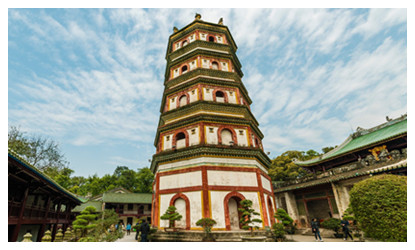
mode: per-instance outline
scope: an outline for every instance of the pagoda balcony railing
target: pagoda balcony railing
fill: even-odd
[[[212,69],[199,68],[192,70],[191,70],[181,75],[166,81],[165,85],[168,87],[174,86],[185,81],[193,78],[197,76],[204,76],[216,78],[222,78],[232,80],[235,82],[241,82],[241,77],[236,74],[238,73]]]
[[[195,41],[190,43],[186,45],[186,46],[176,50],[168,55],[167,59],[172,61],[176,60],[182,56],[200,47],[201,48],[206,48],[214,50],[220,52],[228,54],[233,54],[236,52],[232,50],[230,46],[226,44],[214,43],[201,40],[197,40]]]
[[[377,161],[373,155],[368,155],[363,159],[344,165],[340,167],[336,167],[325,171],[324,172],[310,173],[305,176],[298,178],[294,180],[282,181],[272,181],[274,189],[276,189],[289,186],[308,182],[310,181],[323,179],[338,175],[345,173],[351,172],[360,169],[364,169],[375,168],[384,166],[399,162],[407,157],[406,152],[406,148],[404,148],[401,153],[399,150],[394,150],[390,152],[386,152],[379,154],[379,158]]]

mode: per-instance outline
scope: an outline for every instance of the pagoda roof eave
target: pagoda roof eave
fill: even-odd
[[[157,154],[154,154],[151,164],[150,170],[154,173],[157,165],[162,162],[168,162],[181,159],[188,158],[192,156],[196,157],[201,156],[213,156],[236,157],[240,157],[244,158],[251,157],[258,159],[265,169],[268,169],[271,163],[270,159],[261,149],[257,148],[247,147],[234,146],[216,145],[200,144],[184,148],[173,150],[163,151]]]

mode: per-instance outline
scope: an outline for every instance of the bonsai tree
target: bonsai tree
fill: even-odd
[[[284,240],[285,238],[286,231],[285,230],[285,226],[281,223],[274,223],[272,226],[272,230],[271,230],[273,237],[275,240],[280,242]]]
[[[240,202],[241,208],[238,208],[238,211],[241,212],[241,216],[240,223],[242,225],[242,229],[251,231],[251,235],[253,235],[253,229],[256,229],[260,228],[254,223],[262,223],[262,220],[257,218],[252,218],[254,214],[255,215],[260,215],[259,213],[255,211],[252,207],[253,202],[250,200],[248,200],[247,199]]]
[[[354,215],[366,237],[369,237],[384,241],[407,241],[407,177],[388,174],[383,175],[378,175],[362,181],[355,184],[350,193],[350,207],[352,208]]]
[[[213,241],[213,239],[211,237],[211,231],[212,227],[216,224],[216,221],[210,218],[201,218],[203,219],[199,219],[196,223],[197,226],[201,226],[204,230],[205,234],[204,241]]]
[[[275,217],[280,221],[281,221],[287,233],[294,234],[295,230],[295,226],[293,223],[294,221],[283,208],[278,208],[276,214],[275,212]]]
[[[165,213],[159,218],[163,220],[168,220],[169,222],[169,228],[175,227],[174,226],[174,222],[180,220],[181,220],[182,216],[175,210],[177,210],[175,206],[169,206]]]
[[[341,220],[336,218],[330,218],[326,220],[324,220],[321,224],[321,226],[327,229],[331,229],[332,230],[335,232],[335,237],[337,238],[341,238],[342,236],[343,235],[339,233],[341,226],[340,224]]]
[[[76,233],[78,230],[80,233],[80,241],[93,241],[93,239],[91,239],[87,238],[88,233],[89,231],[97,226],[95,223],[97,217],[96,212],[96,208],[91,206],[88,206],[82,211],[80,215],[77,216],[75,221],[73,223],[73,227]]]

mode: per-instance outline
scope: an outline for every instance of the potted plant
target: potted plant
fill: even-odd
[[[340,224],[341,220],[336,218],[331,218],[327,220],[324,220],[321,224],[322,227],[324,228],[333,230],[335,232],[334,237],[337,238],[342,238],[343,236],[343,234],[341,233],[339,233],[340,228],[341,228]]]
[[[211,234],[211,230],[214,224],[215,226],[216,222],[216,221],[210,218],[201,218],[203,219],[199,219],[196,223],[197,226],[201,226],[204,229],[205,235],[202,240],[212,242],[210,241],[215,241]]]
[[[175,230],[174,230],[174,223],[182,218],[182,214],[181,216],[176,210],[176,207],[174,206],[169,206],[166,211],[160,218],[160,219],[164,220],[168,220],[169,222],[169,229],[173,229],[173,230],[166,230],[165,228],[165,231],[177,231]]]
[[[286,235],[285,226],[281,223],[274,223],[272,226],[272,231],[271,229],[272,235],[275,241],[281,242],[285,240],[285,233]]]

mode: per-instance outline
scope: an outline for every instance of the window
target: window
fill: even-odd
[[[211,133],[214,133],[214,128],[209,128],[209,132]]]
[[[195,134],[196,133],[196,129],[191,129],[191,134]]]
[[[169,141],[170,140],[170,136],[166,136],[166,141]]]
[[[210,89],[208,88],[206,88],[206,93],[210,93]]]
[[[218,91],[215,93],[216,99],[216,101],[219,102],[225,102],[225,98],[223,97],[225,97],[223,92],[222,91]]]
[[[225,145],[231,145],[231,141],[233,144],[232,137],[232,132],[228,129],[223,129],[221,132],[221,136],[222,144]]]
[[[195,94],[195,90],[193,90],[191,92],[193,96]]]
[[[217,62],[212,62],[212,69],[218,70],[219,66]]]
[[[186,105],[187,103],[187,96],[186,95],[182,95],[179,100],[179,106],[181,107]]]
[[[214,42],[215,40],[215,38],[213,36],[209,36],[208,38],[209,42]]]
[[[188,40],[186,40],[182,42],[182,47],[186,46],[188,42],[186,41]]]
[[[182,68],[182,74],[187,72],[188,68],[187,65],[184,65]]]
[[[177,134],[176,137],[176,145],[177,149],[185,147],[186,145],[185,141],[186,141],[185,139],[186,137],[184,133],[182,132],[181,132]]]
[[[233,92],[231,90],[229,93],[230,96],[233,96]]]
[[[243,130],[239,130],[239,134],[242,135],[244,135]]]
[[[129,211],[133,210],[133,204],[128,204],[128,210],[131,210]]]

